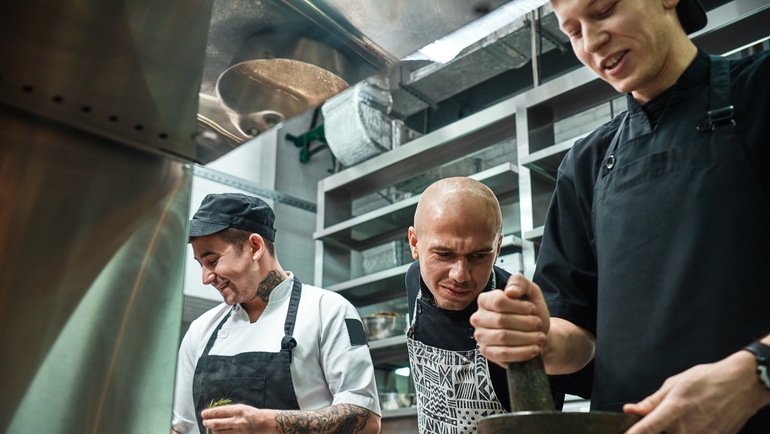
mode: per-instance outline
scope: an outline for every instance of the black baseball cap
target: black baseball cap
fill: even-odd
[[[687,34],[693,33],[705,27],[707,23],[707,16],[705,11],[698,0],[680,0],[676,7],[678,17],[683,28]]]
[[[221,194],[208,194],[204,199],[190,222],[189,237],[198,237],[210,235],[230,227],[256,233],[269,240],[274,241],[276,231],[274,226],[275,215],[271,207],[265,202],[259,198],[238,193],[225,193]]]

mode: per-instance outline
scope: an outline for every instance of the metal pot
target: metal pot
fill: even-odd
[[[369,340],[374,340],[381,339],[397,335],[404,332],[405,328],[405,317],[394,312],[380,312],[367,317],[362,318],[366,334]]]
[[[381,406],[382,410],[394,410],[400,408],[406,408],[415,405],[415,393],[406,393],[386,392],[379,394]]]

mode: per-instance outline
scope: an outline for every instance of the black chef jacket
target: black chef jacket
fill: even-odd
[[[770,274],[766,270],[770,256],[770,219],[764,220],[770,201],[770,52],[729,62],[729,100],[734,106],[734,137],[724,148],[746,161],[744,170],[725,177],[718,169],[720,160],[691,163],[709,150],[691,144],[700,139],[692,119],[704,118],[709,109],[711,59],[701,51],[676,84],[642,107],[628,94],[628,119],[623,113],[574,145],[559,167],[556,188],[548,211],[534,279],[543,290],[552,316],[565,318],[595,334],[597,341],[592,407],[596,410],[620,410],[623,403],[639,401],[659,388],[665,379],[699,363],[716,362],[770,332]],[[720,200],[752,190],[750,206],[730,210],[735,220],[708,226],[721,206]],[[616,186],[618,198],[598,190],[607,171],[635,170],[634,165],[646,165],[637,178]],[[692,194],[679,194],[683,188],[671,180],[690,177],[711,182],[718,178],[721,186],[706,192],[686,186]],[[742,433],[770,433],[770,412],[766,407],[750,421]],[[608,165],[607,150],[621,123],[625,126],[619,141],[617,164]],[[601,208],[606,200],[626,203],[609,217]],[[607,227],[628,229],[608,235],[602,232]],[[678,157],[690,173],[680,174]],[[660,203],[671,205],[660,211]]]

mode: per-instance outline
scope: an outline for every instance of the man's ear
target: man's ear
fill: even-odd
[[[417,239],[415,227],[411,226],[408,230],[408,240],[413,259],[417,260],[419,256],[417,248]]]
[[[260,259],[265,252],[266,249],[265,242],[262,236],[256,233],[252,233],[249,237],[247,243],[251,250],[252,256],[255,261]]]

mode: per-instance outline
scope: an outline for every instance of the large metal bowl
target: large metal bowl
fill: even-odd
[[[369,340],[376,340],[394,336],[404,332],[405,330],[405,318],[401,315],[391,312],[384,312],[382,313],[377,313],[367,317],[362,318],[366,334]]]
[[[546,434],[622,434],[641,418],[633,414],[602,412],[574,412],[544,411],[528,412],[521,412],[488,416],[478,422],[478,433],[483,434],[513,433]]]

